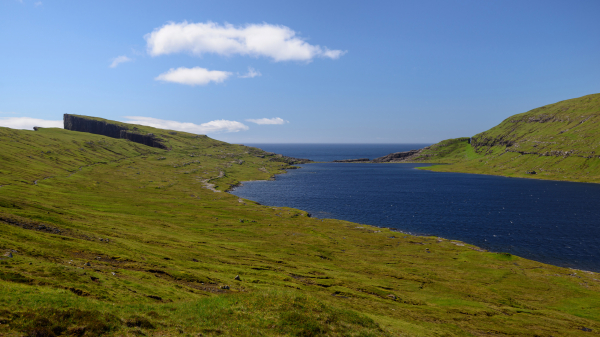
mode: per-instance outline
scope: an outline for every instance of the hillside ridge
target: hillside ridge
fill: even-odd
[[[126,139],[131,141],[149,146],[167,150],[171,148],[164,144],[164,140],[151,133],[140,133],[135,125],[131,131],[124,123],[119,123],[98,118],[94,118],[87,116],[83,116],[68,114],[64,114],[63,118],[64,122],[64,129],[73,131],[86,132],[115,138]]]
[[[504,176],[600,183],[600,94],[590,94],[582,97],[561,101],[508,117],[497,126],[473,136],[446,140],[424,148],[408,152],[392,154],[375,159],[371,162],[415,162],[449,164],[425,167],[421,169],[437,171],[500,175]]]
[[[443,238],[410,236],[393,230],[332,219],[311,218],[304,210],[267,206],[223,192],[242,181],[270,179],[288,169],[296,160],[251,147],[226,143],[204,136],[137,125],[126,125],[144,135],[151,133],[164,140],[170,150],[97,134],[52,128],[29,131],[0,128],[0,256],[0,335],[17,336],[229,335],[306,336],[465,336],[494,334],[579,336],[584,331],[600,329],[600,278],[599,274],[557,267]]]

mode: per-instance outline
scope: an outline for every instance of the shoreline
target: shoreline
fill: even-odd
[[[400,233],[403,235],[407,235],[412,237],[433,238],[447,241],[458,246],[463,246],[478,252],[487,252],[497,254],[507,254],[516,256],[520,258],[556,267],[579,271],[593,274],[600,273],[600,271],[594,271],[562,266],[548,263],[541,261],[535,260],[506,252],[490,250],[461,240],[447,238],[436,235],[418,234],[409,232],[396,228],[385,226],[372,225],[359,223],[342,219],[334,218],[320,218],[316,217],[316,219],[320,219],[322,220],[329,219],[348,222],[357,226],[356,229],[365,229],[365,227],[371,227],[377,229],[386,229],[392,232]],[[286,172],[274,174],[268,179],[259,179],[255,180],[241,181],[234,185],[230,186],[225,192],[242,199],[242,198],[230,192],[236,188],[244,186],[243,182],[262,181],[272,181],[276,180],[276,176],[286,174],[289,172],[285,171]],[[263,204],[257,201],[245,198],[243,198],[252,202],[258,205],[269,207],[285,207],[307,213],[309,217],[313,217],[309,211],[289,206],[276,206]],[[403,163],[370,163],[373,164],[405,164]],[[316,164],[317,162],[311,163],[303,164],[301,165]],[[375,234],[377,231],[368,229]],[[447,172],[450,173],[463,173],[461,172]],[[304,167],[297,167],[294,169],[300,169]],[[505,177],[509,179],[514,177]],[[332,162],[323,162],[326,163],[334,163]],[[356,163],[348,163],[352,165]]]

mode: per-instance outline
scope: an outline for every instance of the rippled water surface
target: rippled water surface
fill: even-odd
[[[431,235],[460,240],[494,251],[506,252],[546,263],[587,270],[600,271],[600,207],[600,185],[579,183],[545,181],[470,174],[430,172],[414,169],[424,164],[366,164],[320,163],[303,165],[301,169],[277,176],[276,181],[262,181],[246,182],[231,193],[267,205],[292,207],[308,211],[315,217],[332,218],[385,227],[391,227],[414,234]]]

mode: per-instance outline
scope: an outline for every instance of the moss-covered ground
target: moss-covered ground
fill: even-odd
[[[223,192],[240,181],[270,178],[287,167],[279,158],[254,148],[228,144],[206,137],[139,126],[140,130],[156,134],[168,142],[171,152],[118,139],[59,129],[42,129],[36,132],[0,128],[0,255],[7,254],[0,261],[0,336],[56,336],[60,335],[171,336],[253,335],[294,336],[579,336],[600,334],[600,274],[560,268],[501,253],[486,252],[468,244],[432,237],[415,237],[386,229],[331,219],[318,220],[297,209],[264,206]]]

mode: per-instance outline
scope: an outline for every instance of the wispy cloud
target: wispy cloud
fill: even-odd
[[[125,116],[126,120],[125,123],[144,125],[164,129],[181,131],[200,134],[205,134],[227,132],[237,132],[250,129],[247,126],[237,121],[223,120],[216,120],[205,123],[198,124],[159,119],[150,117],[134,116]]]
[[[120,56],[119,56],[112,59],[112,62],[110,66],[108,67],[113,68],[114,68],[118,66],[119,64],[132,61],[132,59],[124,55]]]
[[[34,3],[34,7],[37,7],[42,6],[42,2],[40,1],[38,1]]]
[[[289,121],[284,120],[281,118],[277,117],[275,118],[271,118],[251,119],[246,119],[246,121],[254,123],[261,125],[273,125],[289,123]]]
[[[190,68],[181,67],[176,69],[172,68],[168,71],[156,77],[155,80],[170,82],[188,85],[205,85],[211,82],[220,83],[226,80],[233,73],[224,71],[210,70],[198,67]]]
[[[10,114],[13,115],[18,113],[15,112],[0,112],[0,114]]]
[[[311,45],[297,35],[295,31],[285,26],[264,23],[260,24],[248,24],[244,26],[236,26],[229,24],[220,25],[209,21],[205,23],[190,23],[184,21],[180,23],[170,22],[146,35],[148,53],[153,56],[183,52],[189,52],[198,56],[207,53],[212,53],[226,56],[233,55],[244,55],[268,57],[276,61],[310,61],[316,57],[336,59],[343,55],[346,51],[329,49],[318,45]]]
[[[15,129],[33,129],[34,126],[44,127],[63,128],[63,120],[46,120],[34,118],[26,117],[0,117],[0,126],[7,127]]]
[[[258,76],[262,76],[262,74],[258,71],[251,67],[248,67],[248,72],[245,74],[237,76],[240,78],[253,78]]]

